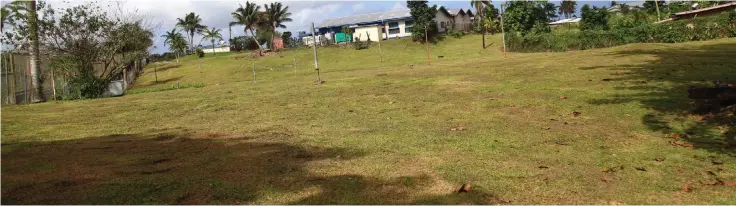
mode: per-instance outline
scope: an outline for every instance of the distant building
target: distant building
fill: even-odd
[[[466,11],[462,9],[450,8],[452,9],[446,9],[447,13],[449,13],[452,18],[452,22],[451,24],[453,29],[464,31],[470,31],[472,28],[472,17],[475,17],[470,9]],[[442,6],[441,9],[445,9]]]
[[[574,18],[560,20],[553,22],[548,23],[548,25],[554,27],[562,25],[571,24],[576,24],[580,22],[581,20],[581,18],[573,17]]]
[[[723,12],[732,11],[736,11],[736,2],[730,2],[710,7],[677,13],[673,14],[670,18],[657,22],[657,23],[661,23],[670,21],[674,21],[684,19],[690,19],[698,17],[717,15]]]
[[[349,16],[329,19],[325,20],[317,26],[318,34],[336,35],[342,32],[344,26],[354,29],[353,39],[359,38],[367,40],[370,35],[370,41],[379,41],[379,39],[391,39],[407,37],[411,37],[411,29],[413,25],[413,19],[408,8],[403,10],[397,10]],[[448,28],[453,28],[455,24],[461,25],[469,21],[470,18],[466,12],[459,13],[460,9],[458,11],[458,20],[445,9],[441,7],[438,11],[434,20],[437,22],[437,28],[439,32],[445,32]],[[381,29],[378,31],[374,30]]]

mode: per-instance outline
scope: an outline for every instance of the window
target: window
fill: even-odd
[[[398,22],[392,22],[390,23],[389,24],[389,28],[391,29],[396,28],[400,27],[399,26]]]
[[[396,34],[400,33],[400,28],[393,28],[389,29],[389,34]]]
[[[413,25],[413,21],[406,21],[405,24],[405,31],[403,32],[407,33],[411,33],[411,28]]]
[[[440,22],[441,24],[440,28],[445,28],[445,22]]]

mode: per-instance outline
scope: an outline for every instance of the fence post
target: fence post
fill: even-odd
[[[123,87],[124,85],[123,89],[124,91],[127,87],[127,73],[126,75],[127,68],[124,68],[122,74],[123,74],[122,77],[123,75],[122,79],[124,84]],[[134,62],[134,66],[135,68],[135,64]]]
[[[319,70],[318,58],[317,53],[317,47],[315,33],[314,23],[312,23],[311,28],[313,40],[313,53],[315,64],[315,69],[317,73],[317,83],[320,84],[321,84],[321,80]]]
[[[293,58],[293,65],[295,75],[297,73],[296,64],[296,60],[294,56]]]
[[[427,30],[428,25],[425,25],[425,41],[426,49],[427,59],[428,65],[431,65],[430,54],[428,39]]]
[[[9,82],[9,86],[8,84],[9,90],[10,96],[11,96],[9,104],[16,104],[16,100],[15,83],[15,75],[16,75],[15,71],[15,67],[14,63],[13,54],[9,52],[10,62],[8,66],[10,73],[8,74],[10,79],[8,80]]]

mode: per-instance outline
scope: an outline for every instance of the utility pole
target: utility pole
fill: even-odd
[[[318,60],[317,51],[317,46],[315,32],[314,23],[312,23],[311,28],[313,40],[313,55],[315,63],[315,69],[317,73],[317,83],[320,84],[321,84],[321,80],[320,76]]]

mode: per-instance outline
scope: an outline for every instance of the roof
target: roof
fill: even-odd
[[[549,25],[554,25],[566,23],[577,23],[582,19],[580,18],[569,18],[571,19],[567,19],[559,20],[554,22],[550,22]]]
[[[337,18],[327,19],[318,25],[319,28],[330,27],[337,27],[346,25],[363,24],[388,20],[403,19],[411,18],[410,9],[404,9],[402,10],[395,10],[389,11],[364,14],[342,17]]]
[[[453,8],[449,8],[451,9],[446,9],[448,13],[452,16],[455,16],[459,14],[461,15],[465,15],[465,13],[463,9]]]
[[[680,16],[692,14],[694,14],[707,11],[718,9],[730,7],[736,7],[736,2],[729,2],[731,3],[727,3],[710,7],[699,9],[688,11],[676,13],[674,15],[675,17]]]

